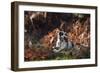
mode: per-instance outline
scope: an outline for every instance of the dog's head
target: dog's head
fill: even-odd
[[[66,32],[62,31],[60,31],[59,34],[59,36],[64,38],[66,36]]]

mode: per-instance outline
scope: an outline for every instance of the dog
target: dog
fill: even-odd
[[[53,52],[55,52],[56,53],[62,51],[60,50],[65,50],[73,48],[74,44],[69,40],[67,35],[66,32],[62,31],[59,31],[57,34],[57,40],[55,46],[51,47],[53,48]]]

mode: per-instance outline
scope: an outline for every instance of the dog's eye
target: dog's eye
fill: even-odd
[[[64,34],[61,32],[58,34],[61,36]]]

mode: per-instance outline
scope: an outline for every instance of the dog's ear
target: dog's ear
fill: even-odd
[[[64,32],[65,35],[68,33]]]

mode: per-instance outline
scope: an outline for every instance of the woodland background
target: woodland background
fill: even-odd
[[[90,58],[90,25],[91,27],[90,15],[88,14],[73,13],[68,13],[46,12],[39,12],[25,11],[24,14],[24,40],[25,56],[25,60],[43,60],[56,59],[54,60],[63,59],[79,59]],[[74,45],[70,50],[66,50],[69,48],[65,47],[66,51],[63,51],[63,54],[62,51],[58,53],[57,54],[53,53],[53,48],[51,47],[55,46],[55,44],[57,40],[57,31],[62,31],[66,32],[66,34],[67,38],[64,39],[67,43],[70,42]]]

